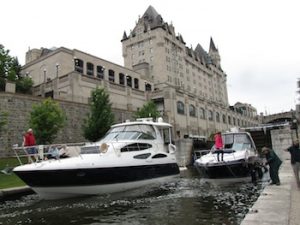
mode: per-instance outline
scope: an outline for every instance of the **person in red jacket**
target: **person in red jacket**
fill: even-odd
[[[32,159],[37,161],[38,157],[37,156],[37,151],[36,146],[35,148],[36,142],[35,137],[33,133],[33,131],[30,127],[24,137],[24,146],[28,155],[28,161],[29,163],[32,162]]]
[[[215,147],[217,154],[217,160],[220,161],[219,156],[221,153],[221,161],[223,161],[223,153],[224,155],[223,149],[224,145],[223,147],[223,141],[222,137],[221,132],[218,132],[214,135]]]

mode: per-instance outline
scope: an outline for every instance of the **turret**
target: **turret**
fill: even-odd
[[[220,62],[221,60],[218,49],[216,47],[212,38],[211,36],[210,42],[209,53],[210,58],[211,56],[212,62],[216,67],[221,68]]]

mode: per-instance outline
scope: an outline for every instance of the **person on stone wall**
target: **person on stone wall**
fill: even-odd
[[[290,152],[291,158],[291,162],[295,177],[298,188],[300,189],[300,181],[299,177],[300,163],[300,155],[299,140],[294,140],[293,143],[294,144],[287,149],[284,150]]]
[[[271,185],[276,184],[276,185],[280,185],[280,181],[278,173],[280,167],[282,163],[281,159],[278,157],[276,153],[272,149],[267,147],[263,147],[262,150],[262,154],[265,156],[266,160],[266,165],[269,165],[269,172],[271,180]]]
[[[222,137],[221,132],[217,132],[214,136],[215,147],[217,154],[217,160],[220,161],[219,155],[221,154],[221,161],[223,161],[223,154],[224,156],[223,148],[224,146]]]
[[[36,142],[35,137],[33,133],[33,131],[30,127],[26,133],[24,137],[24,146],[26,151],[28,155],[28,163],[30,163],[38,160],[37,151],[36,146],[35,148]]]

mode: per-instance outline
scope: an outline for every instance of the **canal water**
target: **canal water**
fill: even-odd
[[[40,200],[36,194],[28,195],[16,199],[12,199],[0,202],[0,225],[22,225],[26,224],[37,225],[45,224],[50,225],[70,224],[83,225],[117,224],[132,225],[200,225],[236,225],[240,224],[245,215],[256,200],[265,185],[265,181],[255,185],[248,181],[236,183],[231,182],[229,183],[224,182],[220,183],[208,182],[200,178],[195,170],[192,168],[181,172],[180,177],[169,183],[160,185],[150,186],[144,188],[116,194],[110,195],[71,199],[50,201]]]

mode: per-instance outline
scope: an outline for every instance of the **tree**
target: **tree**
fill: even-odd
[[[84,120],[83,130],[84,136],[87,140],[95,142],[105,135],[105,134],[110,128],[114,121],[114,114],[112,113],[111,104],[109,100],[109,96],[103,88],[98,88],[94,90],[93,90],[91,94],[90,112],[87,116],[87,119]]]
[[[149,101],[143,105],[143,107],[136,112],[135,115],[136,118],[142,118],[153,117],[151,118],[155,119],[160,116],[160,112],[159,112],[155,103],[151,100]]]
[[[26,93],[31,93],[31,89],[33,85],[33,80],[29,77],[25,77],[21,76],[20,72],[21,70],[21,66],[18,61],[17,57],[11,57],[9,54],[9,50],[5,50],[4,46],[0,44],[0,91],[4,91],[5,89],[6,80],[12,81],[16,82],[16,88],[17,92]]]
[[[57,103],[50,99],[45,99],[41,104],[37,105],[33,105],[33,110],[32,110],[30,119],[29,124],[30,126],[33,130],[36,138],[37,144],[51,144],[54,140],[55,139],[58,132],[64,126],[66,119],[66,117],[64,113]]]

